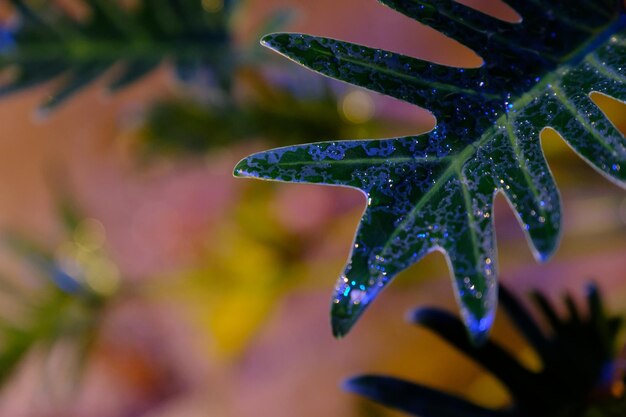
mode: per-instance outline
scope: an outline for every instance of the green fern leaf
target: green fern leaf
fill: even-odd
[[[25,0],[11,0],[20,18],[16,27],[0,27],[0,70],[14,69],[15,76],[8,82],[0,85],[0,95],[17,92],[63,75],[63,81],[41,106],[41,111],[49,111],[55,108],[117,64],[121,67],[107,84],[110,91],[117,91],[135,82],[151,72],[166,59],[172,59],[179,78],[185,81],[209,72],[220,87],[227,88],[232,74],[232,48],[229,24],[229,18],[236,1],[225,0],[219,10],[205,10],[200,0],[146,0],[141,2],[138,9],[133,11],[122,8],[115,0],[85,0],[90,9],[90,17],[79,21],[71,19],[52,7],[32,9]]]
[[[265,45],[316,72],[431,109],[438,121],[435,129],[424,135],[379,140],[324,142],[272,150],[250,156],[236,165],[235,175],[291,182],[301,182],[354,187],[366,194],[368,203],[357,233],[349,262],[338,282],[332,305],[333,331],[338,336],[345,335],[372,300],[394,276],[435,249],[447,255],[465,324],[476,343],[484,340],[492,324],[497,301],[496,252],[493,224],[493,200],[496,193],[503,193],[516,211],[538,259],[546,260],[558,245],[561,217],[559,194],[540,146],[539,133],[546,127],[554,127],[581,156],[608,178],[622,186],[626,185],[626,139],[589,97],[593,91],[626,101],[626,21],[621,0],[576,0],[570,1],[506,0],[524,19],[518,23],[504,22],[451,0],[381,0],[383,3],[462,42],[484,58],[481,68],[467,69],[439,65],[390,52],[331,39],[298,34],[273,34],[262,39]]]

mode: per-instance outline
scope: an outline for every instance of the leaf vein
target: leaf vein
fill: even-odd
[[[550,87],[554,92],[557,98],[574,118],[579,122],[584,129],[588,131],[595,140],[603,147],[612,153],[614,152],[613,148],[609,144],[608,145],[604,139],[593,127],[577,110],[575,106],[569,100],[566,95],[564,91],[555,84],[551,84]]]
[[[488,99],[498,99],[502,96],[494,94],[486,94],[476,90],[465,88],[461,88],[454,85],[434,81],[430,81],[419,78],[407,73],[395,71],[387,67],[364,62],[353,58],[345,54],[339,54],[335,55],[326,49],[315,48],[317,52],[328,57],[337,58],[348,63],[359,66],[372,69],[389,76],[398,78],[424,87],[431,88],[453,93],[457,93],[482,97]],[[390,52],[395,55],[401,56],[401,55]],[[430,63],[428,65],[438,65]],[[292,59],[289,55],[288,58]],[[322,73],[321,71],[315,71]]]
[[[516,158],[520,165],[520,170],[523,174],[525,180],[528,187],[532,193],[536,198],[540,195],[538,190],[529,174],[530,170],[527,165],[523,157],[522,152],[520,148],[518,143],[519,139],[514,130],[513,129],[513,123],[515,123],[515,118],[511,118],[506,125],[507,136],[511,145]]]
[[[605,64],[600,61],[595,53],[591,53],[586,59],[586,61],[597,69],[601,73],[606,77],[614,80],[621,83],[626,83],[626,77],[618,73],[614,70]]]

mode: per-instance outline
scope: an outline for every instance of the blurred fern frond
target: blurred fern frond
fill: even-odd
[[[63,81],[41,105],[40,110],[44,112],[52,110],[105,73],[115,65],[119,67],[108,83],[108,89],[113,92],[127,87],[154,70],[167,58],[172,59],[177,77],[183,81],[202,79],[210,81],[219,88],[228,89],[233,66],[237,58],[233,50],[229,22],[237,0],[143,0],[134,8],[122,7],[119,2],[107,0],[83,0],[89,11],[87,18],[75,19],[48,2],[45,6],[36,7],[25,0],[10,0],[15,9],[17,19],[0,27],[0,71],[9,73],[8,80],[0,85],[0,95],[5,95],[61,77]]]
[[[259,74],[250,71],[246,74],[255,77],[257,85],[250,87],[253,97],[245,100],[228,100],[223,103],[210,105],[188,98],[180,98],[158,102],[147,112],[145,125],[142,132],[142,148],[152,154],[195,154],[225,147],[235,142],[243,142],[262,138],[275,145],[286,146],[304,138],[325,137],[347,137],[371,132],[382,127],[375,119],[354,123],[344,117],[340,108],[341,97],[327,86],[320,87],[314,94],[303,94],[273,85]]]
[[[0,277],[0,298],[3,302],[0,311],[0,386],[7,383],[33,351],[40,349],[47,353],[62,344],[72,349],[73,362],[70,367],[71,372],[79,372],[97,336],[102,318],[113,297],[118,293],[119,279],[117,269],[104,252],[104,232],[100,223],[92,219],[81,219],[70,209],[62,206],[62,220],[67,228],[68,238],[54,250],[47,249],[29,239],[14,233],[5,233],[3,237],[4,246],[26,269],[27,275],[18,280],[7,276]],[[78,380],[76,373],[70,382]],[[25,278],[35,277],[34,281]]]

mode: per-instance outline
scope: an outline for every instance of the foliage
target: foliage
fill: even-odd
[[[71,237],[53,252],[43,248],[37,244],[16,234],[5,234],[4,241],[7,247],[23,261],[27,273],[19,282],[6,276],[0,280],[0,296],[4,300],[0,325],[0,336],[2,340],[0,351],[0,385],[9,379],[31,352],[40,347],[48,353],[56,346],[64,342],[72,348],[76,363],[71,364],[74,372],[78,372],[97,335],[101,318],[111,300],[118,292],[118,270],[108,258],[103,248],[104,236],[100,223],[92,219],[79,219],[68,205],[61,213]],[[29,280],[32,285],[25,285]]]
[[[480,68],[454,68],[356,44],[301,34],[275,34],[266,36],[262,43],[291,59],[322,74],[431,109],[438,120],[436,128],[427,134],[380,140],[323,142],[268,151],[247,157],[236,166],[235,175],[282,181],[348,186],[361,190],[367,196],[367,206],[358,230],[348,264],[338,282],[332,304],[333,332],[340,337],[348,332],[363,311],[394,276],[435,249],[446,253],[465,323],[475,342],[484,341],[492,323],[497,301],[497,265],[493,218],[493,200],[496,193],[504,193],[518,216],[539,260],[546,260],[556,249],[560,235],[561,215],[559,195],[540,145],[540,132],[546,127],[557,129],[571,147],[607,178],[622,186],[626,184],[626,139],[588,96],[593,91],[626,101],[626,78],[622,69],[626,66],[626,21],[621,0],[585,1],[505,1],[524,18],[516,23],[499,20],[451,0],[380,0],[385,4],[467,45],[485,59]]]
[[[623,371],[620,359],[615,357],[617,337],[622,322],[620,318],[606,314],[596,287],[591,285],[586,296],[588,314],[583,313],[569,296],[565,297],[568,314],[566,318],[559,317],[554,308],[542,294],[534,293],[534,299],[544,319],[550,326],[551,333],[546,334],[528,311],[504,288],[500,294],[500,301],[515,324],[539,356],[542,363],[541,371],[532,371],[525,367],[501,346],[491,340],[479,348],[468,343],[462,322],[447,312],[436,309],[421,309],[412,314],[411,319],[414,323],[425,326],[475,361],[501,381],[513,396],[513,404],[506,410],[487,409],[446,393],[392,377],[376,376],[362,376],[349,380],[345,386],[349,390],[391,407],[422,417],[544,417],[610,417],[623,415],[626,410],[626,399],[623,395]]]
[[[327,86],[320,87],[318,92],[303,92],[280,86],[271,82],[259,72],[259,68],[250,68],[242,77],[241,84],[245,84],[249,91],[246,99],[240,100],[232,98],[221,103],[205,103],[188,98],[175,99],[156,103],[148,112],[144,129],[142,146],[147,152],[157,154],[198,154],[217,148],[223,148],[230,144],[243,142],[262,138],[276,145],[288,145],[304,137],[335,136],[348,137],[359,129],[364,129],[369,132],[376,127],[373,122],[353,123],[344,118],[338,108],[337,94]]]
[[[379,129],[379,124],[372,120],[373,113],[360,120],[350,120],[343,108],[344,93],[324,82],[318,82],[306,73],[290,71],[289,75],[256,49],[239,48],[240,65],[234,66],[230,81],[233,87],[229,93],[214,98],[205,88],[186,92],[180,97],[157,102],[147,112],[138,149],[150,155],[195,155],[222,148],[229,144],[261,139],[277,146],[292,144],[298,140],[311,139],[322,136],[343,137],[370,135]],[[264,25],[265,30],[276,29],[283,26],[291,15],[284,9],[276,13]]]
[[[71,18],[49,2],[43,7],[30,7],[26,0],[11,0],[19,15],[19,23],[13,27],[7,26],[0,29],[3,39],[0,43],[0,70],[11,69],[14,75],[10,81],[0,86],[0,95],[6,95],[63,76],[61,84],[41,105],[42,112],[52,110],[116,65],[120,66],[108,84],[108,89],[113,92],[126,87],[153,71],[166,58],[172,60],[179,80],[188,81],[207,78],[221,88],[230,89],[230,77],[237,57],[233,48],[229,23],[236,1],[232,0],[201,1],[197,0],[157,0],[141,1],[135,10],[124,9],[118,1],[98,0],[84,0],[89,9],[89,16],[84,19]]]
[[[337,109],[337,96],[324,86],[311,94],[292,90],[269,80],[262,70],[267,57],[262,60],[259,51],[234,43],[233,14],[239,4],[238,0],[172,0],[140,1],[136,8],[123,7],[119,1],[83,0],[89,14],[82,18],[72,17],[58,5],[35,6],[24,0],[12,0],[19,17],[19,24],[6,24],[0,31],[0,71],[7,73],[6,81],[0,83],[0,96],[15,92],[61,77],[62,81],[56,90],[50,94],[39,110],[44,113],[54,109],[111,69],[113,73],[108,82],[109,91],[114,92],[133,84],[154,70],[166,59],[172,61],[178,79],[188,84],[183,98],[157,102],[147,113],[144,128],[141,133],[141,151],[160,154],[198,154],[230,143],[264,137],[279,145],[292,144],[295,138],[326,136],[344,137],[352,132],[354,125],[343,119]],[[287,11],[278,11],[265,21],[262,30],[269,31],[279,29],[291,17]],[[245,98],[238,97],[234,90],[242,83],[250,90]]]

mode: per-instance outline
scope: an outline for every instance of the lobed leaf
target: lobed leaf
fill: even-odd
[[[333,332],[338,336],[346,334],[369,304],[394,276],[433,250],[446,253],[464,321],[476,343],[484,340],[492,324],[497,298],[497,258],[493,222],[493,200],[496,193],[503,193],[517,214],[538,260],[547,260],[558,246],[561,224],[560,197],[540,145],[540,132],[549,126],[559,132],[570,146],[602,174],[621,186],[626,186],[626,138],[590,99],[590,93],[597,92],[626,101],[626,19],[621,1],[585,2],[506,0],[524,19],[518,23],[502,21],[450,0],[381,0],[385,4],[468,45],[485,59],[481,68],[456,68],[435,64],[383,50],[322,37],[282,33],[265,36],[263,44],[318,73],[431,109],[437,118],[437,126],[428,134],[389,139],[360,141],[330,141],[271,150],[247,157],[235,167],[235,175],[282,181],[347,186],[363,191],[368,204],[358,229],[350,258],[337,284],[332,305]]]
[[[537,417],[598,415],[599,416],[618,415],[626,403],[623,396],[615,394],[615,388],[621,386],[623,375],[616,371],[620,364],[615,352],[620,319],[605,312],[600,296],[594,285],[587,292],[585,312],[581,312],[568,294],[564,299],[569,314],[562,317],[557,314],[553,305],[540,292],[534,295],[542,314],[552,326],[550,334],[543,332],[529,311],[504,288],[500,293],[500,302],[541,360],[540,370],[530,370],[503,347],[490,340],[483,346],[472,345],[465,336],[462,322],[448,312],[431,308],[420,309],[413,313],[411,321],[432,331],[498,379],[511,395],[512,403],[503,409],[485,408],[456,396],[396,378],[383,376],[360,376],[349,380],[345,385],[346,389],[393,408],[424,417],[472,416],[481,417]]]

